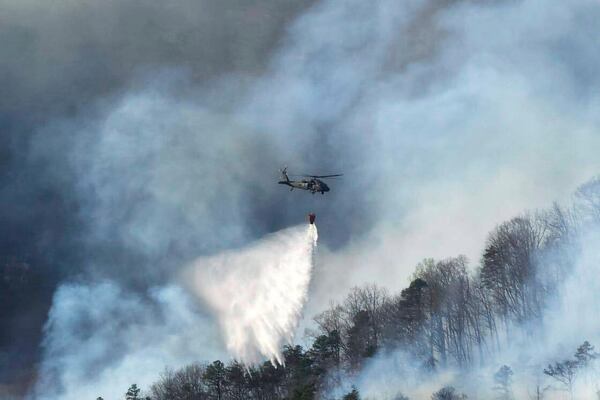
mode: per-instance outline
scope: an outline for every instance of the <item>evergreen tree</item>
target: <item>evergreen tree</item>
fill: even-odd
[[[494,375],[494,381],[496,385],[493,389],[498,392],[498,399],[503,400],[508,400],[512,398],[512,388],[511,390],[513,372],[511,368],[507,365],[503,365]]]
[[[247,389],[248,381],[246,375],[245,367],[240,363],[234,360],[226,369],[225,381],[227,382],[228,390],[228,399],[233,400],[245,400],[247,397]]]
[[[203,375],[203,378],[208,388],[209,395],[211,399],[218,400],[222,400],[224,393],[226,378],[226,372],[224,364],[218,360],[207,366],[205,371]]]
[[[352,391],[344,396],[343,399],[344,400],[360,400],[360,396],[358,391],[354,386],[352,390]]]
[[[125,396],[126,400],[141,400],[141,398],[139,396],[140,389],[138,388],[136,384],[132,384],[128,390],[127,391]]]
[[[432,400],[464,400],[468,397],[464,394],[457,393],[455,388],[451,386],[446,386],[436,392],[432,395]]]
[[[594,347],[587,340],[580,346],[579,346],[574,356],[578,363],[580,368],[585,368],[593,361],[598,357],[598,353],[594,352]]]

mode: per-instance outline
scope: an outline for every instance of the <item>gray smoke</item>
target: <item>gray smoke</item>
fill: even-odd
[[[263,71],[289,20],[310,5],[311,1],[196,1],[178,0],[163,4],[111,1],[57,1],[53,2],[2,0],[0,4],[0,161],[0,254],[2,265],[13,259],[31,266],[25,283],[16,288],[15,293],[1,289],[3,307],[0,313],[0,382],[24,384],[31,381],[38,358],[41,329],[50,305],[53,292],[59,282],[79,276],[108,275],[107,270],[118,271],[112,276],[134,290],[144,289],[154,284],[148,274],[133,277],[123,270],[134,270],[153,263],[115,241],[95,242],[90,231],[97,222],[89,218],[88,198],[94,198],[93,188],[81,186],[86,166],[72,160],[90,149],[77,147],[101,132],[96,125],[104,119],[116,101],[130,91],[143,90],[152,82],[167,91],[166,70],[186,71],[186,84],[178,87],[178,94],[183,95],[187,88],[209,86],[223,74],[242,74],[249,80]],[[251,214],[263,215],[262,206],[252,207]],[[258,225],[263,231],[272,229],[268,226]]]
[[[12,73],[1,108],[14,122],[32,114],[31,125],[18,123],[5,142],[14,144],[10,167],[34,178],[22,192],[13,177],[7,177],[15,205],[7,214],[26,215],[21,207],[43,211],[46,204],[37,194],[49,187],[64,218],[19,220],[10,226],[40,226],[45,242],[32,233],[22,233],[21,246],[30,238],[60,252],[52,258],[81,282],[64,284],[55,295],[46,334],[43,364],[43,388],[56,387],[56,393],[74,393],[68,371],[86,371],[91,363],[77,340],[67,347],[50,338],[76,336],[83,325],[67,305],[79,292],[114,290],[114,294],[83,304],[108,310],[120,324],[111,340],[127,342],[129,324],[119,297],[131,298],[142,315],[161,306],[151,292],[165,290],[182,265],[197,257],[239,247],[267,234],[298,222],[309,209],[319,215],[322,244],[307,317],[356,284],[374,280],[395,291],[405,285],[414,265],[421,259],[463,253],[476,261],[481,251],[486,233],[497,223],[526,209],[545,206],[571,192],[575,186],[600,170],[597,106],[599,54],[596,22],[600,8],[594,1],[466,2],[412,0],[401,3],[385,0],[374,3],[323,1],[308,7],[290,2],[184,2],[134,7],[131,3],[74,4],[60,1],[48,12],[34,11],[36,3],[3,2],[4,68]],[[277,169],[285,164],[297,173],[345,173],[328,196],[289,193],[276,185]],[[86,323],[87,341],[109,349],[96,320]],[[205,353],[192,342],[187,345],[196,359],[208,359],[219,344],[209,345]],[[118,370],[124,381],[139,380],[136,368]],[[153,312],[144,329],[165,323],[161,314]],[[175,368],[190,359],[173,357],[164,361]],[[21,131],[35,131],[23,142],[15,139]],[[110,363],[100,359],[93,367],[103,371]],[[73,319],[72,324],[58,324],[63,313]],[[132,357],[143,361],[144,352],[132,352]],[[72,351],[82,358],[65,358]]]
[[[179,288],[174,286],[150,288],[144,297],[113,282],[106,281],[92,284],[62,284],[56,292],[46,326],[46,334],[44,340],[45,352],[33,398],[42,399],[74,399],[101,395],[105,398],[121,398],[125,389],[134,381],[145,388],[158,379],[160,373],[168,366],[177,366],[202,359],[223,357],[226,353],[220,348],[219,334],[210,321],[210,317],[196,306],[194,300]]]

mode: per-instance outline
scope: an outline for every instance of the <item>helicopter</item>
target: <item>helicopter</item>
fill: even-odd
[[[318,192],[322,194],[331,190],[321,179],[338,177],[344,174],[320,175],[292,175],[295,176],[300,176],[304,178],[296,181],[294,180],[290,180],[287,173],[287,166],[281,170],[281,180],[277,183],[290,186],[290,192],[295,188],[310,191],[313,195]]]

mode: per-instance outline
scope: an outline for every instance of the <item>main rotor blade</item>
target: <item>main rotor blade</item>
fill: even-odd
[[[319,175],[321,176],[315,175],[306,175],[306,176],[314,178],[329,178],[343,176],[343,174],[334,174],[330,175]]]

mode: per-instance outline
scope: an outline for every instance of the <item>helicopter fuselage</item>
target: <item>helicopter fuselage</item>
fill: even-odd
[[[313,194],[319,192],[323,194],[331,189],[322,181],[318,179],[315,178],[311,179],[305,179],[297,181],[289,180],[282,180],[277,183],[290,186],[291,190],[295,189],[308,190]]]

